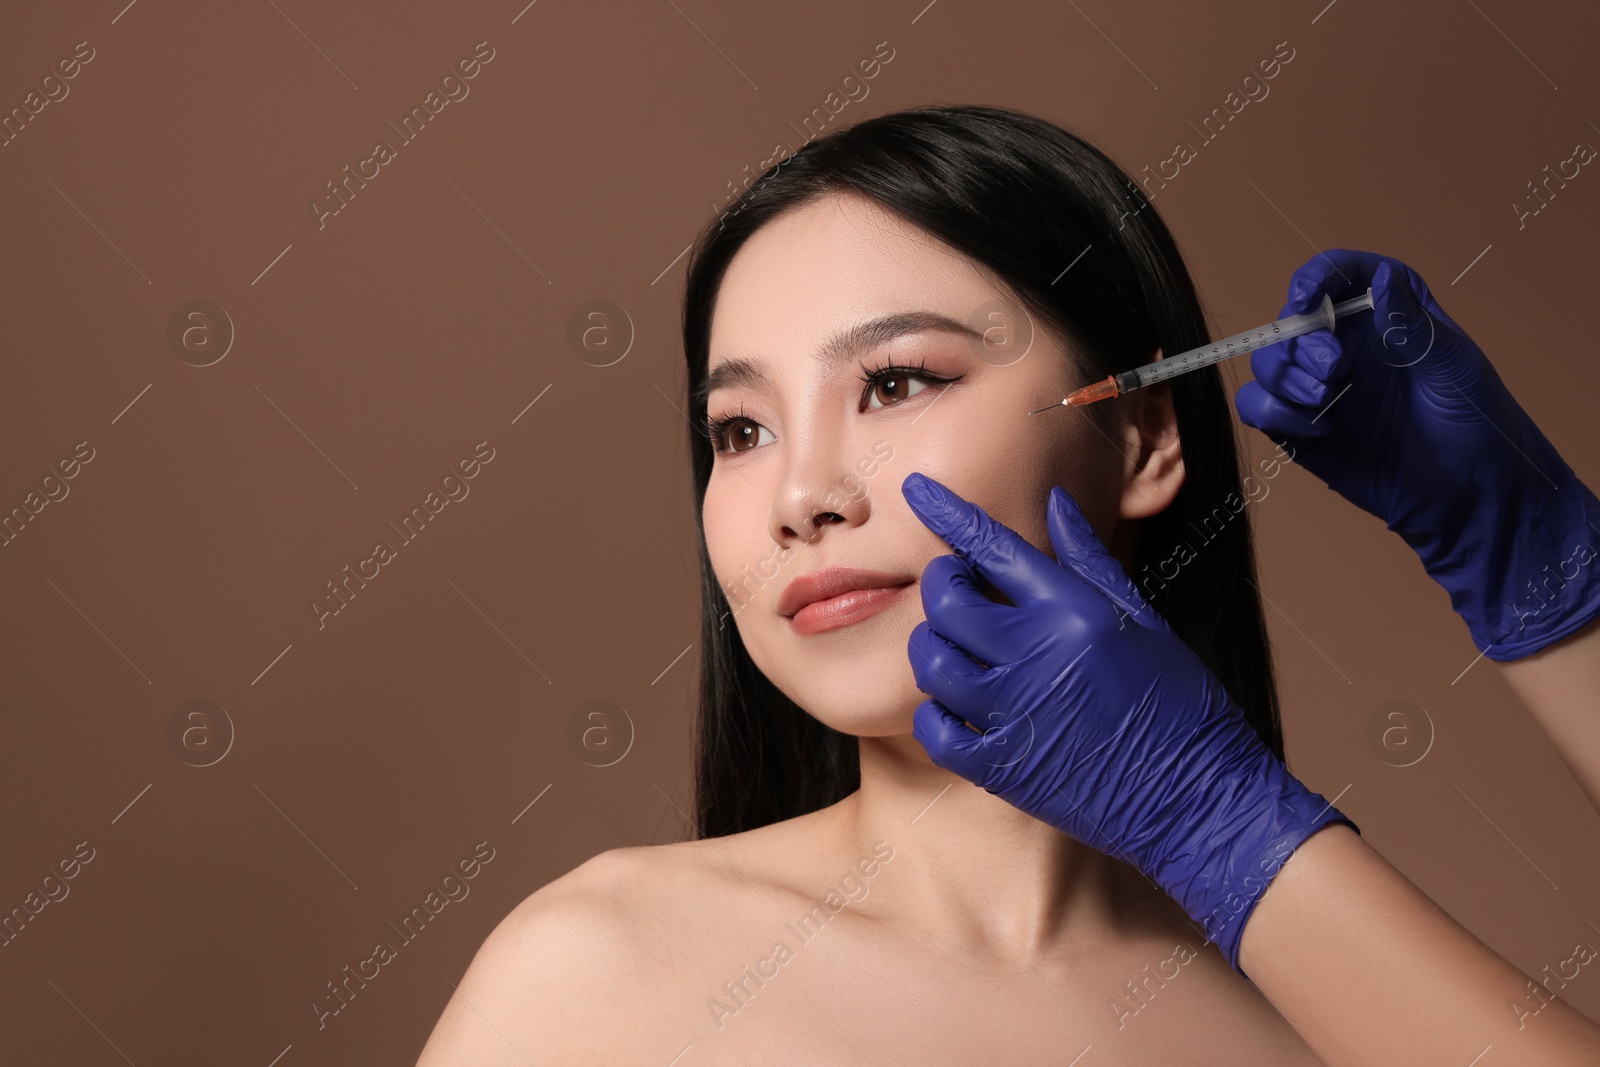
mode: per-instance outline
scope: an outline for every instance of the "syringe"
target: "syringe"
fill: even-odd
[[[1154,361],[1132,370],[1115,375],[1077,390],[1056,404],[1028,413],[1035,414],[1060,406],[1079,406],[1118,396],[1233,357],[1319,329],[1331,329],[1338,318],[1374,307],[1371,287],[1363,295],[1335,304],[1326,294],[1320,307],[1313,311],[1284,318],[1259,328],[1234,335],[1188,351]]]

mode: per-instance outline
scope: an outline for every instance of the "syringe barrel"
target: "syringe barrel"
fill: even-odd
[[[1123,391],[1149,385],[1264,347],[1322,328],[1332,328],[1335,321],[1334,305],[1330,297],[1325,295],[1321,305],[1313,311],[1286,317],[1256,329],[1239,333],[1191,350],[1150,363],[1126,373],[1138,384],[1122,385],[1122,376],[1118,376],[1119,388]]]

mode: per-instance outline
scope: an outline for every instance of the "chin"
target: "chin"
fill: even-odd
[[[803,638],[786,633],[774,641],[745,645],[758,669],[808,714],[836,730],[854,736],[891,736],[912,734],[915,709],[928,696],[919,689],[906,652],[911,631],[923,616],[920,610],[896,621],[881,616],[882,626],[868,624]]]
[[[841,686],[819,690],[814,677],[794,701],[809,714],[835,730],[857,737],[879,737],[912,734],[915,709],[927,696],[910,683],[909,667],[907,667],[907,684],[887,684],[868,686],[854,684],[859,675],[853,670]]]
[[[910,736],[913,731],[915,704],[908,707],[889,708],[878,714],[848,713],[833,715],[819,715],[806,709],[815,717],[839,732],[856,737],[883,737]]]

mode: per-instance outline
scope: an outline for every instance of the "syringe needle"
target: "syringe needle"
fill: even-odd
[[[1044,408],[1029,412],[1028,414],[1035,414],[1052,409],[1057,406],[1062,406],[1067,404],[1067,401],[1064,399],[1058,403],[1050,405]]]

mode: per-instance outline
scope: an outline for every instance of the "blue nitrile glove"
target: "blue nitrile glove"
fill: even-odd
[[[1319,330],[1251,353],[1255,381],[1242,386],[1234,400],[1241,419],[1292,449],[1294,459],[1351,502],[1381,519],[1414,549],[1429,575],[1446,590],[1480,650],[1494,661],[1523,658],[1575,632],[1600,614],[1600,504],[1512,396],[1478,346],[1444,313],[1419,274],[1390,257],[1339,249],[1315,256],[1293,274],[1282,315],[1304,313],[1329,295],[1336,303],[1372,287],[1375,309],[1339,318],[1333,331]]]
[[[936,765],[973,782],[1084,843],[1130,863],[1179,902],[1236,970],[1243,925],[1274,875],[1301,842],[1330,821],[1356,824],[1298,781],[1262,741],[1214,674],[1143,598],[1062,488],[1051,489],[1047,525],[1056,560],[934,480],[912,472],[901,489],[917,516],[957,552],[931,559],[920,577],[925,617],[908,638],[908,654],[919,689],[932,696],[915,710],[913,733]],[[1013,603],[990,600],[975,583],[981,574]]]

